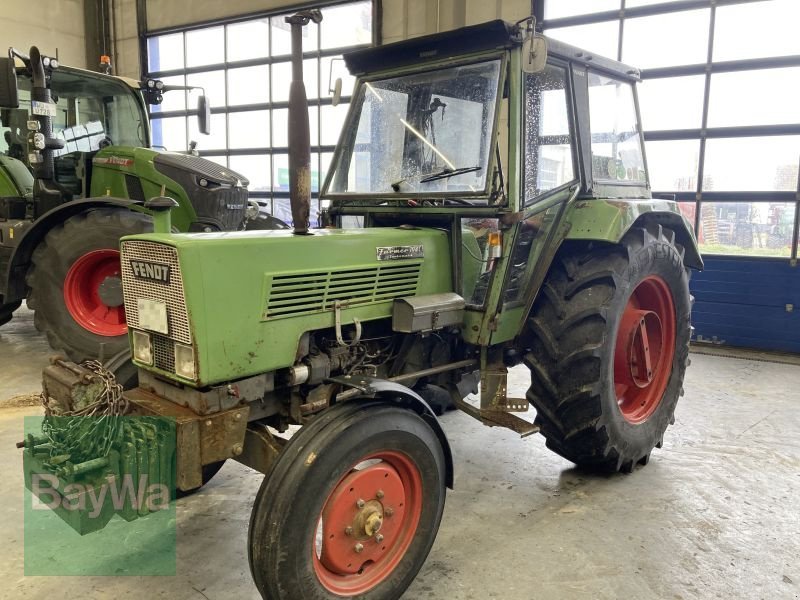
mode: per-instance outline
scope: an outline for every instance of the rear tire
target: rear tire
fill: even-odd
[[[0,326],[2,326],[9,322],[12,319],[14,311],[16,311],[21,305],[21,301],[11,302],[12,303],[4,304],[0,305]]]
[[[674,421],[674,409],[682,392],[690,335],[689,273],[683,264],[683,248],[675,243],[674,232],[657,225],[631,230],[619,245],[566,244],[560,251],[534,305],[528,325],[529,347],[524,359],[531,372],[531,385],[527,397],[537,410],[536,421],[551,450],[579,465],[605,471],[631,471],[636,464],[646,464],[654,447],[660,447],[666,427]]]
[[[28,306],[35,311],[34,324],[39,331],[45,333],[52,347],[66,352],[70,359],[76,362],[97,358],[103,343],[105,357],[111,357],[128,348],[128,343],[119,273],[119,240],[121,236],[152,231],[152,222],[148,216],[125,209],[102,208],[76,215],[49,231],[33,253],[32,266],[26,279],[29,287]]]
[[[445,460],[441,444],[432,429],[414,412],[383,403],[353,401],[329,409],[294,435],[263,482],[255,502],[249,527],[249,561],[254,581],[263,598],[270,600],[284,599],[325,600],[354,596],[370,600],[398,599],[414,579],[430,551],[441,520],[445,497]]]

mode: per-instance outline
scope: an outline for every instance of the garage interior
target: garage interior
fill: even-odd
[[[485,426],[457,409],[438,418],[453,450],[454,477],[435,544],[403,598],[412,599],[781,598],[800,598],[800,515],[796,499],[800,493],[800,276],[797,268],[800,201],[800,39],[795,33],[800,10],[797,0],[377,0],[301,2],[266,0],[47,0],[36,7],[16,0],[7,4],[2,27],[7,44],[25,52],[32,44],[65,65],[171,86],[203,88],[165,91],[163,102],[148,106],[152,149],[176,152],[196,151],[198,156],[245,176],[261,212],[292,223],[290,123],[291,37],[285,18],[301,9],[319,8],[324,19],[303,29],[303,65],[309,107],[311,228],[320,227],[320,191],[331,168],[356,82],[341,57],[346,53],[501,19],[511,24],[535,15],[537,30],[546,36],[640,69],[638,104],[652,198],[675,202],[696,236],[705,269],[691,274],[693,334],[682,394],[661,446],[631,473],[602,474],[581,467],[547,449],[543,435],[521,438],[514,431]],[[149,552],[154,539],[126,538],[125,522],[117,518],[108,525],[121,542],[108,556],[86,556],[86,571],[64,566],[74,538],[55,534],[49,547],[37,546],[40,564],[50,564],[52,572],[31,570],[26,548],[27,501],[21,451],[13,446],[24,437],[26,416],[41,415],[42,371],[56,352],[34,322],[34,311],[24,303],[0,329],[0,442],[5,458],[0,465],[0,498],[7,507],[0,518],[5,543],[0,550],[0,598],[260,598],[248,566],[248,523],[264,475],[231,459],[199,492],[176,499],[170,529],[175,544],[174,573],[156,578],[130,570],[130,564]],[[508,397],[524,398],[531,384],[529,368],[520,363],[509,370]],[[196,106],[201,93],[210,103],[210,135],[201,134]],[[342,78],[341,103],[333,99],[335,79]],[[7,137],[2,153],[12,155]],[[522,416],[532,422],[535,408]]]

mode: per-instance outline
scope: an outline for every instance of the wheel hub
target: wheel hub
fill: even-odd
[[[341,482],[327,502],[323,515],[322,544],[320,560],[325,567],[341,574],[359,574],[366,562],[379,560],[396,542],[405,514],[405,489],[397,471],[386,463],[380,463],[351,473]],[[386,508],[390,508],[391,517],[387,517]]]

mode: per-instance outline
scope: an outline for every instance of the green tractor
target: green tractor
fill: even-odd
[[[444,509],[446,488],[454,486],[454,459],[434,408],[449,403],[488,426],[507,428],[523,436],[541,432],[549,448],[583,468],[628,473],[660,447],[682,390],[691,333],[689,271],[703,268],[693,233],[674,202],[651,198],[636,99],[637,70],[535,34],[531,19],[519,26],[497,21],[347,54],[344,61],[358,79],[349,114],[322,191],[326,226],[308,231],[301,217],[308,214],[308,141],[293,137],[292,190],[295,230],[202,235],[170,232],[170,198],[156,199],[155,233],[126,236],[121,243],[123,293],[139,387],[123,394],[133,414],[176,418],[175,486],[184,492],[199,488],[231,457],[267,475],[254,502],[249,530],[249,563],[258,590],[265,599],[399,598],[415,577],[433,544]],[[45,375],[46,396],[58,395],[58,380],[82,385],[77,366],[59,362]],[[302,74],[297,43],[291,105],[295,133],[304,131]],[[530,370],[531,384],[525,398],[508,397],[507,370],[522,363]],[[104,474],[109,467],[89,460],[68,472]],[[295,41],[313,13],[299,13],[291,22]],[[41,441],[33,437],[24,445],[29,456]],[[275,434],[300,425],[289,439]],[[536,419],[522,417],[532,404]]]
[[[165,193],[179,201],[173,219],[176,231],[222,231],[285,226],[249,205],[246,178],[195,155],[152,150],[146,103],[159,104],[165,92],[188,87],[166,86],[155,80],[140,82],[63,66],[33,47],[29,57],[11,49],[8,58],[0,58],[0,123],[4,138],[0,143],[0,323],[7,323],[24,298],[35,312],[35,323],[53,346],[78,361],[104,353],[107,358],[127,348],[126,321],[122,298],[118,246],[120,236],[153,230],[150,211],[143,206],[145,199]],[[210,108],[203,94],[198,101],[199,131],[207,134]]]

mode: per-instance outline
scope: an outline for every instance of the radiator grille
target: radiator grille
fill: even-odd
[[[176,249],[159,243],[139,241],[127,241],[122,243],[121,269],[127,321],[130,327],[140,329],[137,299],[147,299],[165,303],[167,307],[169,331],[168,337],[185,344],[191,344],[192,340],[185,299],[181,272]],[[169,283],[163,283],[134,276],[131,265],[132,260],[165,264],[170,268]]]
[[[326,271],[289,275],[272,276],[269,288],[264,318],[271,319],[333,309],[334,302],[341,301],[349,306],[375,303],[414,295],[417,289],[421,266],[421,262],[405,262],[401,264],[355,269]]]

